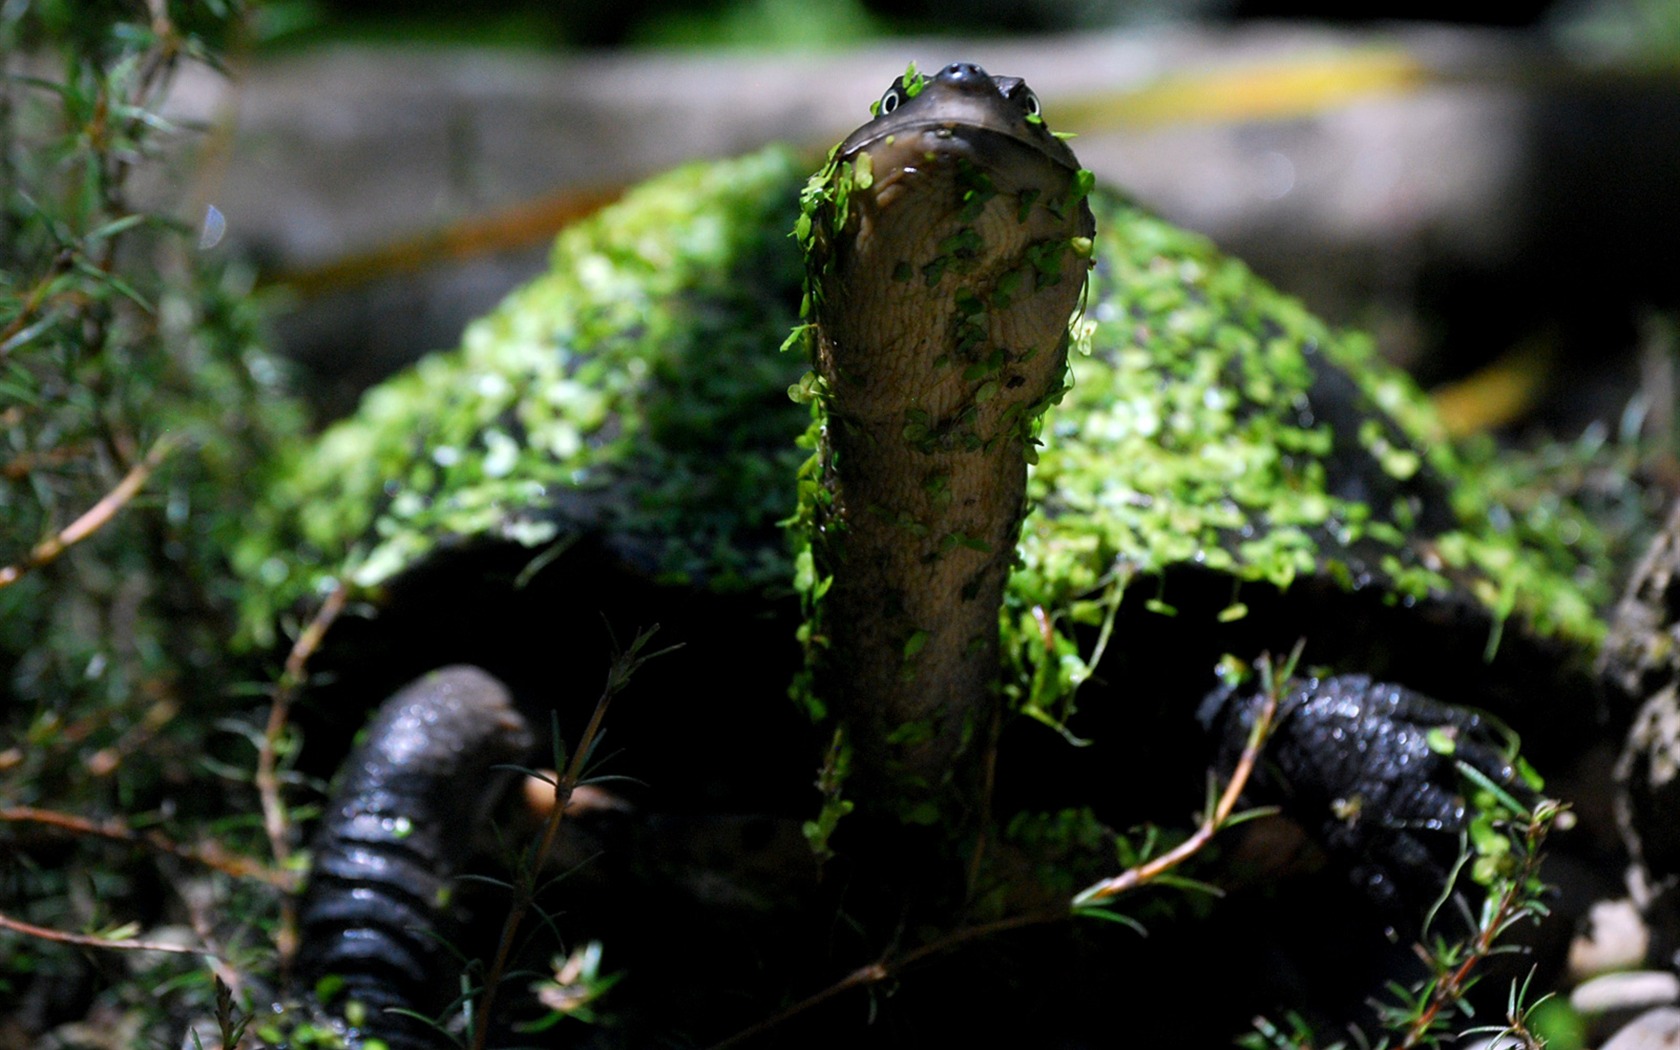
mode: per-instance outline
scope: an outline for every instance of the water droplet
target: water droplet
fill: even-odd
[[[222,213],[213,205],[207,205],[204,219],[201,225],[201,231],[197,246],[201,250],[208,250],[216,246],[224,237],[226,230],[226,220]]]

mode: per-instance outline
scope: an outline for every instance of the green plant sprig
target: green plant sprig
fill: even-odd
[[[1516,950],[1505,938],[1513,929],[1550,914],[1544,899],[1548,889],[1539,872],[1545,839],[1554,825],[1569,818],[1566,805],[1544,796],[1529,804],[1461,760],[1456,766],[1468,787],[1471,822],[1461,838],[1459,861],[1426,926],[1432,926],[1448,900],[1458,901],[1469,928],[1459,937],[1436,936],[1418,944],[1415,951],[1429,966],[1429,974],[1410,986],[1391,986],[1392,1000],[1377,1005],[1379,1020],[1389,1034],[1379,1039],[1362,1038],[1358,1045],[1380,1050],[1440,1047],[1467,1033],[1453,1031],[1455,1025],[1473,1016],[1468,995],[1480,978],[1483,965],[1491,956]],[[1314,1050],[1318,1046],[1308,1025],[1293,1016],[1285,1028],[1263,1018],[1240,1044],[1250,1050]],[[1527,1016],[1534,1006],[1526,981],[1512,989],[1507,1006],[1507,1025],[1479,1028],[1480,1033],[1504,1032],[1529,1040],[1522,1045],[1539,1045],[1527,1028]],[[1483,888],[1482,904],[1473,912],[1453,891],[1462,878]],[[1541,785],[1520,763],[1518,770],[1535,790]],[[1338,1041],[1324,1050],[1345,1050],[1348,1044]]]
[[[612,701],[629,683],[634,674],[648,662],[680,648],[680,644],[649,651],[648,647],[659,628],[657,624],[639,632],[625,649],[615,652],[605,683],[587,725],[568,755],[556,727],[553,739],[554,768],[565,770],[556,777],[529,770],[523,772],[553,785],[553,802],[533,848],[525,855],[510,884],[513,895],[494,956],[471,1008],[472,1050],[485,1050],[498,989],[509,975],[507,969],[521,927],[538,894],[544,859],[550,856],[567,808],[575,789],[584,781],[587,765],[593,754]]]
[[[1119,874],[1083,890],[1064,905],[1023,912],[951,930],[911,949],[890,954],[856,969],[834,983],[712,1046],[711,1050],[723,1050],[746,1043],[840,994],[891,980],[914,965],[984,939],[1018,929],[1064,921],[1071,917],[1101,918],[1133,925],[1133,921],[1107,908],[1113,899],[1149,884],[1167,881],[1172,871],[1206,848],[1218,832],[1268,812],[1263,810],[1236,811],[1237,802],[1253,773],[1273,725],[1280,699],[1300,653],[1300,647],[1276,670],[1267,658],[1259,662],[1264,695],[1242,753],[1222,791],[1210,780],[1209,802],[1197,832],[1172,850],[1143,860]],[[1185,885],[1188,880],[1172,879],[1176,884]]]

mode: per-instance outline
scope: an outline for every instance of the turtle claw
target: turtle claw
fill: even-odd
[[[1462,854],[1462,837],[1473,815],[1466,800],[1466,767],[1524,802],[1534,797],[1516,769],[1514,736],[1490,716],[1444,704],[1404,687],[1358,674],[1294,680],[1285,692],[1248,793],[1258,801],[1275,804],[1310,833],[1387,914],[1417,914],[1440,897]],[[1225,690],[1209,699],[1227,769],[1246,740],[1261,698],[1256,693]]]

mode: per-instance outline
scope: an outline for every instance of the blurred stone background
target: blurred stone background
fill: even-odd
[[[1437,384],[1512,355],[1549,396],[1526,416],[1565,430],[1617,414],[1653,357],[1673,351],[1670,318],[1680,303],[1680,53],[1659,30],[1680,27],[1673,2],[1508,6],[1474,26],[1414,19],[1333,25],[1304,18],[1252,19],[1245,14],[1302,14],[1282,4],[1231,11],[1186,4],[1105,27],[986,35],[827,39],[825,48],[654,46],[559,50],[390,39],[368,44],[341,39],[257,52],[226,81],[207,74],[182,80],[173,112],[211,126],[188,222],[216,208],[228,234],[213,250],[248,255],[273,287],[277,335],[308,381],[321,419],[348,412],[362,387],[426,350],[453,345],[463,325],[540,267],[558,224],[624,185],[688,158],[723,156],[781,139],[820,153],[868,115],[868,106],[910,59],[931,70],[959,58],[1029,79],[1088,167],[1173,219],[1204,232],[1333,319],[1373,329],[1388,354]],[[1042,30],[1013,4],[990,24]]]

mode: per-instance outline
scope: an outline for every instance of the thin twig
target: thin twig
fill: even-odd
[[[70,547],[91,535],[106,524],[139,492],[151,475],[177,444],[173,437],[167,435],[158,440],[142,460],[134,465],[115,487],[67,527],[36,545],[22,561],[0,568],[0,588],[9,585],[28,572],[49,564]]]
[[[282,870],[288,869],[291,855],[290,828],[278,774],[279,743],[288,722],[291,702],[305,681],[308,661],[347,602],[350,587],[341,579],[328,595],[294,643],[271,701],[269,717],[259,750],[254,778],[262,810],[264,828],[276,866]],[[280,901],[280,920],[275,939],[283,971],[288,966],[297,946],[296,909],[294,898],[287,894]]]
[[[854,988],[866,987],[886,979],[892,972],[883,962],[876,962],[862,967],[806,998],[712,1046],[709,1050],[724,1050],[741,1045],[837,995]]]
[[[1229,820],[1253,772],[1276,715],[1278,698],[1276,690],[1267,689],[1239,760],[1216,804],[1204,818],[1196,831],[1176,847],[1118,875],[1087,888],[1075,898],[1075,906],[1081,906],[1111,898],[1144,885],[1179,866],[1204,848]]]
[[[1541,858],[1540,848],[1557,813],[1556,805],[1543,801],[1529,813],[1529,823],[1523,834],[1524,840],[1522,866],[1516,874],[1508,878],[1496,904],[1481,924],[1467,946],[1467,957],[1436,981],[1427,1005],[1413,1021],[1398,1045],[1399,1050],[1422,1045],[1429,1040],[1436,1021],[1442,1011],[1463,1000],[1479,966],[1497,950],[1496,940],[1528,909],[1530,892],[1527,888],[1537,872]]]
[[[72,834],[102,839],[127,845],[138,845],[210,868],[234,877],[254,879],[285,889],[292,888],[297,879],[291,873],[267,867],[241,855],[228,852],[212,839],[198,846],[185,846],[156,831],[137,832],[117,819],[98,821],[70,814],[26,806],[0,808],[0,822],[39,824]]]
[[[76,254],[66,247],[57,253],[47,273],[39,279],[31,289],[13,320],[0,330],[0,361],[4,361],[13,338],[34,321],[39,310],[54,282],[71,268]]]
[[[554,801],[545,821],[541,838],[529,864],[520,872],[515,884],[515,894],[503,927],[495,955],[485,977],[482,995],[474,1011],[473,1050],[484,1050],[498,988],[504,977],[518,931],[536,895],[536,884],[542,860],[550,855],[568,804],[581,779],[612,700],[642,664],[677,647],[673,646],[644,655],[640,653],[659,628],[655,625],[637,635],[625,652],[616,656],[588,724],[572,750],[565,772],[554,780]]]
[[[174,883],[175,894],[186,909],[191,927],[207,950],[207,965],[216,978],[219,999],[224,988],[231,992],[239,991],[245,986],[245,978],[239,968],[229,963],[220,940],[215,933],[216,918],[224,902],[211,900],[206,897],[182,891],[181,884]],[[224,1050],[237,1050],[237,1042],[224,1040]]]
[[[281,794],[278,773],[279,742],[288,723],[290,706],[298,690],[306,680],[307,664],[348,600],[348,585],[339,581],[295,641],[285,662],[282,674],[271,701],[269,716],[260,748],[254,777],[261,801],[265,831],[276,863],[284,869],[290,857],[289,826]]]
[[[987,923],[958,929],[907,952],[863,966],[821,990],[711,1047],[716,1050],[739,1046],[850,989],[876,984],[931,956],[950,951],[966,943],[1011,930],[1066,920],[1074,916],[1077,908],[1136,889],[1175,868],[1204,848],[1216,833],[1227,824],[1255,768],[1274,721],[1278,705],[1279,688],[1267,688],[1230,781],[1196,832],[1178,847],[1084,891],[1070,901],[1071,907],[1024,913]]]
[[[949,951],[969,942],[1012,930],[1066,920],[1072,916],[1067,909],[1059,909],[1026,913],[974,926],[961,928],[895,957],[885,958],[859,968],[832,984],[806,998],[712,1046],[709,1050],[723,1050],[743,1044],[847,990],[874,985],[929,957]]]
[[[0,929],[5,929],[43,940],[92,948],[134,951],[156,951],[180,954],[213,955],[207,948],[136,940],[117,940],[96,935],[76,934],[34,925],[0,913]]]

